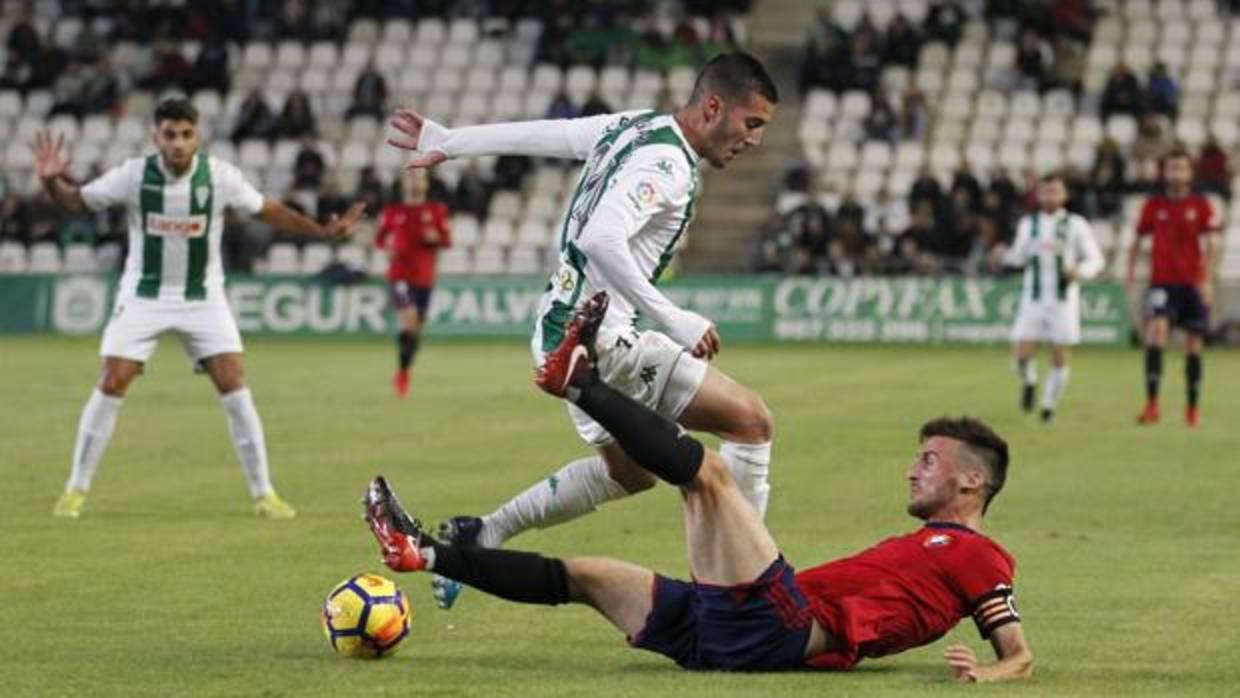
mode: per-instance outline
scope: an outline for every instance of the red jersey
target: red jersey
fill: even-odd
[[[1162,194],[1149,197],[1142,207],[1136,234],[1153,236],[1151,285],[1175,284],[1196,285],[1204,279],[1202,237],[1219,229],[1212,205],[1204,195],[1193,193],[1186,196],[1174,197]]]
[[[430,287],[434,285],[437,250],[451,246],[451,240],[447,207],[441,202],[427,202],[420,204],[393,203],[385,206],[381,213],[375,243],[376,247],[387,249],[389,253],[389,266],[387,277],[389,281],[403,281],[414,287]]]
[[[889,538],[857,554],[797,573],[797,584],[808,600],[814,617],[844,647],[807,658],[809,666],[831,669],[849,669],[864,657],[880,657],[930,643],[952,629],[962,618],[972,615],[983,637],[999,626],[1019,620],[1011,597],[1015,559],[996,542],[964,526],[943,523],[927,523],[923,528],[906,535]]]

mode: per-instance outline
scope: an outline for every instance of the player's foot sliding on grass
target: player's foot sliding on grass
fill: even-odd
[[[1012,598],[1013,557],[978,531],[987,505],[1002,487],[1007,465],[1007,445],[985,425],[968,418],[934,420],[921,427],[919,452],[907,475],[910,486],[909,513],[926,522],[917,532],[886,539],[859,554],[796,573],[783,556],[754,508],[743,498],[723,460],[671,421],[599,381],[587,346],[606,307],[605,298],[597,297],[585,304],[537,378],[542,389],[571,400],[603,425],[635,461],[682,492],[692,582],[671,579],[634,564],[608,558],[548,558],[535,553],[450,546],[434,540],[400,506],[384,479],[376,478],[366,494],[366,517],[392,570],[433,572],[513,602],[549,605],[580,603],[593,607],[621,631],[633,647],[661,653],[687,669],[760,671],[805,668],[845,670],[864,658],[882,657],[932,642],[970,615],[993,647],[997,660],[983,664],[965,644],[948,646],[944,657],[955,678],[965,682],[1023,678],[1032,672],[1032,657]]]

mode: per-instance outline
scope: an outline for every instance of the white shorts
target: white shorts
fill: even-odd
[[[693,356],[666,335],[654,331],[618,330],[602,327],[595,341],[600,377],[610,386],[672,420],[678,419],[696,394],[706,376],[707,363]],[[569,414],[580,437],[593,447],[600,447],[615,440],[605,429],[572,403],[567,403]]]
[[[1013,342],[1047,342],[1059,346],[1077,345],[1080,341],[1080,327],[1079,312],[1077,304],[1067,301],[1044,303],[1033,303],[1021,301],[1012,331],[1011,338]]]
[[[194,362],[223,353],[241,353],[243,349],[240,333],[223,293],[200,301],[176,301],[127,297],[118,297],[111,317],[102,336],[100,355],[127,359],[144,363],[148,361],[156,349],[158,337],[165,332],[174,332],[179,335],[185,352]]]

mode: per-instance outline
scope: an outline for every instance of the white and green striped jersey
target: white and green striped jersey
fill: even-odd
[[[552,275],[541,305],[533,342],[536,353],[549,351],[561,342],[563,329],[578,304],[600,290],[607,290],[611,300],[605,324],[618,327],[633,326],[640,311],[645,313],[680,345],[692,348],[705,332],[709,323],[674,306],[653,287],[672,259],[691,217],[699,188],[698,159],[686,143],[678,125],[670,115],[648,112],[617,115],[599,134],[581,172],[559,230],[559,265]]]
[[[654,286],[673,255],[693,214],[694,203],[700,189],[697,154],[691,149],[673,115],[649,111],[631,111],[578,119],[533,121],[447,129],[427,119],[418,149],[441,151],[451,158],[505,153],[584,160],[584,165],[558,230],[559,261],[541,302],[531,347],[537,356],[559,344],[564,327],[579,304],[599,290],[608,290],[610,305],[605,324],[629,328],[640,312],[680,345],[691,349],[710,327],[710,320],[675,306]]]
[[[194,158],[186,173],[177,178],[166,170],[158,154],[130,159],[82,187],[80,193],[87,207],[95,211],[122,204],[128,210],[129,250],[119,289],[120,295],[169,300],[200,300],[223,292],[224,276],[220,253],[225,208],[231,207],[252,215],[261,211],[264,199],[235,166],[200,152]]]
[[[1068,282],[1064,275],[1066,269],[1075,269],[1077,278],[1083,280],[1093,278],[1103,269],[1104,259],[1087,221],[1082,216],[1060,209],[1050,213],[1040,210],[1022,217],[1018,224],[1016,237],[1004,260],[1008,266],[1024,267],[1022,301],[1035,303],[1068,301],[1076,304],[1079,294],[1079,284]]]

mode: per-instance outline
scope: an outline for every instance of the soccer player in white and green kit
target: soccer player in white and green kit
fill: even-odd
[[[576,119],[495,124],[448,129],[410,110],[398,111],[391,125],[406,135],[388,142],[414,152],[409,167],[431,167],[449,158],[504,154],[584,160],[584,165],[559,231],[559,264],[548,280],[530,345],[537,366],[558,345],[575,310],[598,290],[608,290],[612,306],[595,344],[604,381],[689,429],[712,432],[722,439],[720,450],[748,501],[762,515],[767,509],[773,418],[760,397],[706,363],[719,351],[720,337],[711,320],[676,306],[654,286],[672,258],[692,215],[700,191],[699,166],[703,160],[721,169],[740,153],[758,146],[778,101],[776,88],[762,65],[746,53],[728,53],[714,58],[701,69],[688,103],[674,112],[634,111]],[[445,524],[443,534],[458,544],[495,547],[525,530],[559,524],[592,511],[599,505],[652,487],[656,480],[636,464],[598,423],[572,405],[567,407],[578,434],[597,454],[568,463],[485,517],[456,517]],[[451,605],[455,591],[437,589],[441,605]],[[638,330],[639,316],[659,330]]]
[[[1070,347],[1080,342],[1080,281],[1091,279],[1103,269],[1104,258],[1087,221],[1082,216],[1066,211],[1067,191],[1062,175],[1052,174],[1041,177],[1037,191],[1039,209],[1023,217],[1018,224],[1016,239],[1003,260],[1006,266],[1024,268],[1022,293],[1012,334],[1016,366],[1021,382],[1021,408],[1027,412],[1033,410],[1037,377],[1032,358],[1035,344],[1042,341],[1051,344],[1051,370],[1043,388],[1041,415],[1043,421],[1050,422],[1068,381]]]
[[[62,139],[44,131],[37,134],[33,148],[36,170],[47,192],[60,207],[75,213],[124,206],[128,211],[129,251],[113,311],[102,338],[103,374],[81,413],[67,488],[52,511],[57,517],[78,518],[111,435],[127,388],[154,352],[160,334],[177,333],[188,356],[209,375],[219,394],[235,449],[247,480],[256,515],[269,518],[292,518],[296,511],[275,492],[270,479],[263,429],[250,391],[244,383],[241,337],[226,299],[220,249],[226,207],[257,216],[275,228],[315,238],[334,239],[346,236],[365,211],[361,202],[325,224],[318,223],[257,192],[235,166],[201,152],[196,109],[185,99],[161,101],[154,113],[153,141],[158,153],[128,160],[80,188],[65,177],[70,162]]]

